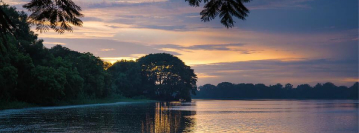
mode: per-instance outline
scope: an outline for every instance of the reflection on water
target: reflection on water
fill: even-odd
[[[185,129],[189,128],[187,129],[193,128],[194,124],[193,118],[185,117],[186,116],[195,115],[195,111],[184,111],[168,110],[173,106],[181,106],[181,103],[177,103],[171,102],[173,103],[156,103],[155,113],[146,113],[146,118],[142,123],[142,132],[149,133],[159,133],[172,132],[170,133],[177,132],[183,132],[190,131]]]
[[[161,102],[141,103],[126,103],[106,104],[82,106],[73,106],[25,109],[15,110],[6,110],[0,111],[0,132],[8,131],[31,132],[47,132],[51,131],[58,132],[124,132],[128,133],[137,132],[155,133],[172,132],[272,132],[358,132],[358,101],[351,101],[341,100],[337,101],[329,100],[306,100],[302,101],[290,100],[231,100],[196,100],[190,103],[180,102],[175,102],[165,103]]]
[[[157,103],[153,102],[151,103],[122,103],[102,105],[92,106],[80,106],[45,108],[38,108],[18,110],[10,110],[0,111],[0,132],[5,131],[15,131],[38,132],[47,132],[51,131],[60,132],[126,132],[128,133],[133,132],[146,132],[150,133],[173,132],[181,132],[193,126],[193,119],[185,116],[195,115],[195,111],[188,111],[168,110],[172,106],[182,104],[180,103]]]

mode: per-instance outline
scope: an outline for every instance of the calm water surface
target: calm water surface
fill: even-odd
[[[301,101],[291,100],[195,100],[192,102],[180,102],[162,103],[158,102],[146,103],[121,103],[96,105],[74,106],[35,108],[15,110],[6,110],[0,111],[0,132],[12,131],[19,132],[123,132],[127,133],[138,132],[209,132],[267,132],[276,133],[280,132],[287,133],[315,133],[322,132],[326,133],[333,132],[358,132],[358,101],[344,100],[303,100]]]

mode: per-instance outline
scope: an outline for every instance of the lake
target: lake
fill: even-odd
[[[192,102],[172,102],[168,103],[154,102],[132,103],[128,102],[109,104],[86,105],[54,107],[46,107],[22,109],[6,110],[0,111],[0,132],[12,131],[21,132],[122,132],[128,133],[137,132],[201,132],[206,133],[211,132],[215,133],[222,132],[254,132],[289,133],[349,132],[358,133],[358,101],[354,100],[195,100]]]

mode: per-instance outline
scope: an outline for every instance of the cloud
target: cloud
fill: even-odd
[[[169,53],[175,55],[179,55],[179,53],[173,52],[169,52],[161,50],[159,50],[153,47],[144,45],[138,43],[132,42],[128,42],[120,41],[109,39],[95,39],[67,38],[46,38],[47,41],[52,42],[55,40],[64,43],[68,48],[81,52],[90,52],[97,56],[111,58],[120,58],[125,57],[138,58],[140,54],[141,55],[144,55],[152,53],[162,53],[164,52]],[[50,47],[54,46],[45,44],[45,46]]]
[[[101,21],[103,20],[97,17],[88,17],[84,16],[86,17],[80,19],[83,21]]]
[[[359,77],[354,78],[356,77],[354,77],[350,77],[352,78],[347,78],[343,79],[344,82],[348,82],[351,83],[355,82],[359,82]]]
[[[120,0],[112,1],[104,0],[106,1],[98,2],[88,2],[86,6],[88,8],[102,8],[123,7],[134,7],[150,5],[155,5],[159,3],[160,2],[167,2],[167,0],[151,0],[153,1],[145,0]]]
[[[310,8],[310,4],[307,3],[312,1],[314,0],[269,0],[271,1],[265,0],[254,0],[247,4],[249,8],[249,9],[254,10],[258,10],[258,9],[262,10],[267,9],[273,9],[290,8]]]
[[[230,48],[232,47],[240,47],[244,45],[245,44],[210,44],[198,45],[186,46],[188,47],[179,45],[171,44],[166,44],[164,45],[157,45],[156,47],[164,48],[168,48],[183,49],[200,50],[234,50],[232,49]]]
[[[203,73],[196,73],[197,77],[201,79],[206,78],[215,78],[219,76],[210,75]]]
[[[106,52],[108,51],[112,51],[116,50],[112,48],[110,49],[101,49],[100,51]]]
[[[52,45],[50,46],[57,45],[66,45],[66,43],[60,42],[51,42],[45,41],[42,43],[46,46],[47,45]]]
[[[132,57],[101,57],[102,60],[106,62],[111,62],[109,63],[113,64],[118,61],[125,60],[133,60],[134,61],[138,58]]]
[[[155,45],[156,48],[167,51],[185,51],[187,52],[199,50],[214,51],[235,51],[240,53],[241,54],[250,54],[256,52],[260,52],[255,50],[249,50],[240,48],[245,44],[206,44],[200,45],[184,46],[172,44],[164,44],[162,45]]]
[[[16,6],[19,7],[23,5],[24,4],[28,3],[30,1],[26,0],[2,0],[3,2],[12,6]]]

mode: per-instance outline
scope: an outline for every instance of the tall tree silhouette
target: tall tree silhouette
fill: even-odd
[[[197,80],[197,76],[194,72],[194,70],[190,68],[191,67],[186,65],[183,61],[176,57],[172,55],[164,53],[160,53],[156,54],[150,54],[140,58],[137,60],[141,67],[142,83],[146,89],[147,87],[147,92],[150,97],[161,100],[169,100],[167,101],[183,99],[187,101],[191,101],[191,93],[194,94],[197,87],[196,84]]]

